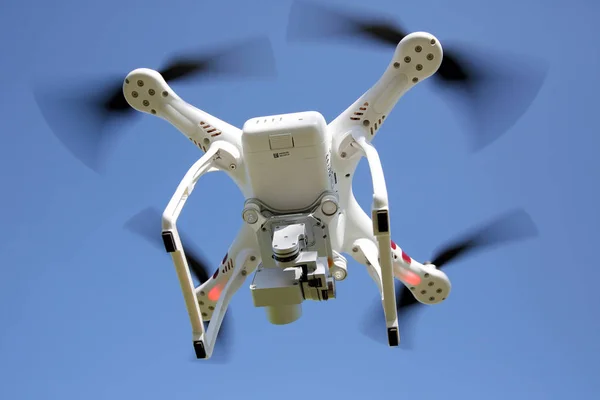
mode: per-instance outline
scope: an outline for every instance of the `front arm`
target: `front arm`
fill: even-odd
[[[408,35],[401,40],[397,46],[393,57],[383,74],[377,82],[334,120],[328,125],[334,136],[334,147],[340,153],[346,151],[347,156],[352,156],[352,149],[346,149],[347,142],[346,134],[351,131],[362,130],[369,141],[372,140],[401,97],[414,86],[433,75],[440,67],[443,56],[442,44],[432,35],[424,32],[416,32]]]
[[[146,68],[140,68],[130,72],[124,80],[123,89],[124,96],[131,107],[138,111],[160,117],[174,126],[199,148],[206,151],[213,142],[223,140],[240,148],[241,144],[241,130],[193,106],[181,99],[167,83],[159,72]]]

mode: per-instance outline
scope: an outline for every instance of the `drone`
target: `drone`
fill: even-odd
[[[408,34],[386,23],[366,21],[310,3],[296,2],[292,8],[291,27],[306,19],[306,13],[326,19],[331,32],[321,34],[320,39],[332,35],[331,26],[341,28],[333,33],[374,39],[395,46],[391,59],[376,83],[329,123],[317,110],[250,118],[239,128],[188,103],[175,92],[169,83],[196,75],[224,72],[238,74],[252,63],[240,60],[240,50],[245,49],[251,55],[261,53],[259,75],[270,69],[268,40],[247,42],[206,58],[180,57],[161,70],[138,68],[131,71],[118,86],[93,106],[101,108],[103,116],[115,113],[124,115],[133,110],[166,120],[203,153],[183,177],[163,212],[147,209],[127,221],[126,228],[163,247],[172,258],[191,325],[193,348],[197,359],[211,359],[232,298],[249,278],[254,307],[264,308],[268,322],[275,325],[291,324],[302,317],[302,306],[305,301],[325,302],[335,299],[347,276],[349,258],[364,266],[378,289],[380,301],[372,315],[384,314],[380,322],[371,324],[370,328],[386,333],[388,346],[400,346],[401,316],[416,305],[437,305],[448,299],[452,288],[451,281],[442,268],[475,250],[535,234],[533,222],[523,210],[509,212],[442,248],[427,262],[418,262],[392,240],[390,205],[382,162],[373,142],[401,97],[418,84],[431,78],[453,87],[473,85],[474,72],[449,51],[445,54],[440,40],[431,33],[419,31]],[[177,223],[183,208],[202,176],[216,171],[225,172],[235,183],[245,198],[239,209],[241,226],[217,269],[213,272],[178,230]],[[353,175],[361,158],[366,158],[372,179],[373,199],[370,213],[364,212],[352,192]],[[153,228],[159,219],[161,223],[161,241]],[[98,150],[100,141],[97,135],[92,148]],[[520,222],[519,234],[513,227]],[[318,29],[311,29],[313,37]]]

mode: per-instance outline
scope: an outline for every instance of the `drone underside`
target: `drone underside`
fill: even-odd
[[[434,76],[439,84],[471,96],[484,91],[486,71],[478,71],[450,51],[443,52],[440,42],[432,34],[417,32],[407,35],[388,24],[363,22],[358,18],[298,1],[293,6],[289,38],[306,38],[303,21],[317,21],[309,32],[313,37],[362,36],[395,46],[394,56],[380,79],[333,121],[327,123],[321,114],[315,111],[253,118],[239,129],[185,102],[168,84],[178,80],[221,70],[226,64],[231,72],[233,56],[240,68],[254,66],[253,62],[240,62],[240,51],[259,57],[261,75],[272,70],[272,52],[268,40],[248,42],[207,58],[181,57],[160,71],[144,68],[132,71],[121,84],[95,105],[102,125],[111,114],[127,115],[133,109],[165,119],[205,153],[183,178],[163,214],[147,209],[128,222],[128,228],[158,244],[157,223],[162,220],[162,244],[172,256],[192,325],[194,346],[198,358],[211,358],[231,298],[249,275],[254,274],[250,288],[255,306],[266,308],[269,321],[275,324],[290,323],[300,318],[302,301],[325,301],[336,297],[336,284],[348,276],[346,255],[365,266],[379,289],[382,301],[369,315],[379,317],[383,308],[384,322],[368,324],[374,329],[383,324],[387,327],[389,345],[399,345],[398,319],[416,304],[436,304],[446,299],[450,292],[450,281],[440,268],[471,251],[504,241],[531,236],[536,228],[523,210],[507,214],[439,251],[430,262],[421,263],[411,258],[392,241],[387,190],[379,156],[371,142],[402,95],[419,83]],[[217,270],[210,274],[207,265],[179,234],[176,223],[183,206],[202,174],[223,170],[234,180],[247,200],[241,210],[242,226]],[[360,208],[352,193],[352,176],[361,157],[367,158],[373,179],[374,199],[370,216]],[[99,133],[91,139],[95,153],[84,154],[60,130],[55,133],[88,166],[98,168],[100,144],[103,136]],[[520,236],[515,235],[514,223],[523,224],[519,228]]]

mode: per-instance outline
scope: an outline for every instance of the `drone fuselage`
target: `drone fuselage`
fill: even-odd
[[[250,196],[259,199],[273,209],[288,213],[305,209],[315,202],[322,193],[334,190],[335,185],[331,162],[331,136],[324,117],[315,111],[253,118],[249,120],[243,125],[242,148]]]
[[[203,321],[221,319],[231,296],[246,277],[272,254],[272,249],[261,248],[258,232],[273,215],[311,214],[310,207],[323,213],[326,201],[336,206],[335,213],[326,217],[329,232],[320,239],[329,250],[324,256],[329,267],[336,265],[345,268],[346,261],[341,254],[348,254],[366,267],[380,291],[391,345],[399,344],[394,289],[394,276],[412,289],[419,302],[433,305],[445,299],[450,292],[450,283],[445,274],[431,265],[424,265],[410,258],[391,241],[389,209],[386,186],[379,156],[371,142],[402,95],[418,83],[433,75],[440,66],[443,54],[441,46],[435,37],[427,33],[419,32],[406,36],[398,45],[390,63],[378,82],[328,125],[319,112],[312,111],[248,119],[241,130],[185,102],[169,86],[158,72],[148,69],[137,69],[128,74],[123,87],[125,97],[131,106],[139,111],[158,116],[172,124],[205,153],[184,177],[163,216],[163,230],[173,237],[172,256],[179,276],[194,334],[194,341],[209,349],[205,356],[209,357],[217,334],[213,330],[205,346]],[[266,214],[255,204],[257,215],[246,218],[222,263],[211,279],[196,289],[193,285],[176,230],[176,221],[186,200],[202,173],[223,170],[233,179],[246,199],[245,216],[251,200],[261,203],[269,210]],[[363,156],[367,158],[372,175],[374,192],[371,217],[359,206],[352,192],[352,178],[359,161]]]

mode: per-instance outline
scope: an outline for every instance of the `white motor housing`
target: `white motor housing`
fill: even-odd
[[[331,140],[324,117],[320,113],[312,111],[282,115],[254,118],[247,121],[243,127],[242,143],[248,177],[252,192],[251,196],[258,199],[272,209],[287,212],[305,209],[313,204],[323,192],[333,190],[335,183],[331,165],[331,158],[330,154]]]

